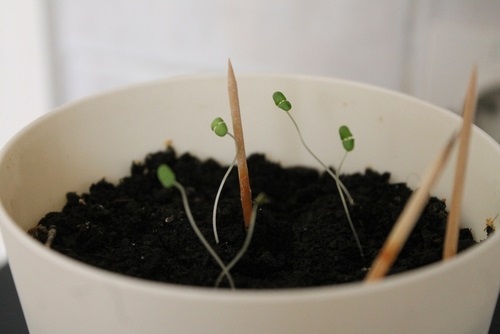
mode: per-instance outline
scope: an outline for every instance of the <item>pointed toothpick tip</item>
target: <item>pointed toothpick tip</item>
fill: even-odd
[[[238,92],[237,83],[230,59],[228,59],[228,91],[233,127],[233,134],[237,147],[237,162],[240,185],[240,195],[242,204],[243,216],[246,230],[250,226],[252,206],[252,199],[246,156],[241,117]]]
[[[231,80],[235,80],[235,77],[233,68],[232,63],[230,58],[228,58],[228,71],[230,79]]]

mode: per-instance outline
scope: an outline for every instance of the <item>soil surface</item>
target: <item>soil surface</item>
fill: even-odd
[[[80,261],[111,271],[140,278],[186,285],[213,287],[221,270],[196,236],[186,217],[180,194],[176,188],[164,189],[157,179],[156,168],[165,162],[176,172],[177,180],[186,188],[193,215],[203,234],[226,264],[230,262],[243,244],[246,233],[243,226],[236,167],[231,173],[223,189],[218,208],[218,231],[220,243],[215,243],[212,225],[212,212],[215,195],[227,168],[212,160],[201,161],[189,154],[178,155],[173,148],[149,155],[143,162],[132,163],[130,175],[125,177],[116,185],[103,180],[95,182],[85,194],[67,193],[67,203],[61,212],[49,212],[30,233],[45,244],[50,230],[56,232],[51,247],[57,251]],[[240,289],[284,288],[329,285],[362,280],[411,193],[410,189],[403,183],[390,183],[390,173],[367,170],[363,173],[341,176],[341,180],[349,190],[356,203],[350,207],[350,213],[362,245],[365,258],[362,258],[350,228],[334,181],[327,173],[304,167],[283,168],[259,153],[247,158],[253,197],[262,192],[267,195],[268,202],[259,207],[254,234],[247,252],[231,271],[235,286]],[[432,197],[391,272],[392,274],[423,266],[440,260],[447,214],[445,202]],[[458,248],[462,250],[476,244],[469,229],[462,229]],[[228,281],[224,278],[219,287],[228,287]]]

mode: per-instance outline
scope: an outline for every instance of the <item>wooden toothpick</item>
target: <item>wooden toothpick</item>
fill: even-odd
[[[460,138],[455,174],[453,190],[447,223],[443,253],[443,259],[447,260],[452,257],[457,253],[459,233],[459,222],[461,214],[461,206],[463,197],[466,169],[467,164],[471,130],[476,108],[476,94],[477,70],[475,66],[471,73],[468,90],[465,98],[463,110],[463,120]]]
[[[416,223],[420,215],[428,200],[431,189],[437,180],[449,157],[457,137],[455,133],[449,140],[446,145],[424,175],[421,187],[414,191],[391,231],[382,248],[373,263],[364,281],[371,282],[381,279],[389,270],[399,254]]]
[[[228,60],[228,91],[232,120],[234,137],[236,142],[237,150],[237,155],[236,153],[240,186],[240,194],[245,228],[248,229],[250,225],[252,209],[252,198],[247,164],[241,117],[237,84],[232,65],[230,60]]]

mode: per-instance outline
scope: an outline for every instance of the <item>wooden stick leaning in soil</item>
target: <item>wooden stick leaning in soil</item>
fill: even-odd
[[[446,260],[456,255],[458,246],[459,230],[459,222],[461,214],[461,207],[463,196],[466,170],[471,132],[472,125],[476,108],[476,95],[477,69],[473,68],[471,75],[468,89],[464,103],[463,110],[463,123],[461,131],[455,174],[454,183],[449,213],[447,223],[445,238],[443,253],[443,259]]]
[[[230,60],[228,60],[228,90],[232,120],[234,137],[237,145],[237,159],[240,188],[240,192],[245,228],[248,229],[250,225],[252,209],[252,198],[247,165],[241,118],[237,84],[232,65]]]
[[[457,134],[453,134],[443,149],[424,175],[421,187],[414,191],[403,210],[390,233],[383,246],[373,263],[365,279],[366,282],[372,282],[381,279],[389,270],[399,254],[418,219],[428,200],[431,189],[437,180],[440,173],[444,168],[457,138]]]

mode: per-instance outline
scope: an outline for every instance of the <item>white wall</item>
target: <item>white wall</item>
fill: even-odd
[[[0,148],[19,130],[28,123],[52,108],[52,93],[53,83],[51,79],[45,2],[41,1],[27,0],[0,0]],[[6,259],[5,251],[0,231],[0,267],[5,263]]]
[[[52,108],[52,82],[51,78],[45,2],[41,1],[25,0],[0,0],[0,147],[4,144],[11,136],[27,123]]]
[[[62,102],[103,89],[126,83],[186,73],[223,71],[229,56],[237,72],[290,72],[347,78],[399,89],[406,65],[407,42],[412,13],[412,1],[385,0],[381,1],[265,0],[242,1],[224,0],[205,1],[199,0],[170,1],[166,0],[129,1],[123,0],[98,0],[76,1],[56,0],[51,2],[57,53],[58,101]]]
[[[375,84],[402,91],[454,110],[460,109],[468,75],[472,64],[479,65],[480,89],[500,85],[500,0],[466,0],[271,0],[238,1],[228,0],[85,0],[0,0],[0,144],[24,124],[54,106],[105,89],[135,82],[188,73],[223,71],[228,57],[232,59],[237,72],[288,72],[339,77]]]
[[[237,72],[288,72],[339,77],[371,83],[406,92],[436,104],[456,110],[460,109],[468,75],[473,64],[479,65],[480,88],[500,81],[500,1],[494,0],[471,1],[467,0],[378,0],[372,1],[350,0],[258,0],[248,1],[218,0],[144,0],[90,0],[84,1],[54,0],[50,2],[56,55],[57,103],[64,102],[104,89],[124,84],[168,76],[198,72],[223,71],[227,58],[231,57]]]
[[[500,1],[490,0],[471,1],[467,0],[419,0],[414,41],[414,54],[418,54],[418,60],[412,69],[413,79],[411,93],[433,103],[456,110],[461,108],[463,97],[472,65],[477,65],[479,70],[479,90],[485,90],[489,87],[500,85]]]

